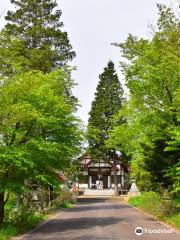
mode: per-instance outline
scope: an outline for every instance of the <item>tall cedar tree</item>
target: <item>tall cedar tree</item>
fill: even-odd
[[[25,60],[24,65],[28,69],[35,69],[40,70],[44,72],[49,72],[52,70],[62,66],[75,57],[75,53],[72,49],[72,47],[69,41],[67,33],[62,31],[63,23],[60,19],[62,14],[61,10],[56,9],[57,5],[56,1],[52,0],[11,0],[11,3],[15,5],[16,9],[15,11],[8,11],[5,18],[8,22],[5,29],[13,41],[15,37],[20,41],[20,45],[18,50],[21,57],[23,56]]]
[[[90,153],[94,159],[98,160],[102,159],[106,161],[114,161],[114,165],[117,158],[116,154],[115,149],[111,149],[107,148],[106,143],[109,137],[109,133],[112,128],[112,120],[113,116],[117,113],[122,106],[123,98],[123,89],[116,73],[113,62],[109,61],[108,65],[105,68],[103,73],[99,76],[100,80],[95,95],[95,99],[92,103],[91,110],[89,114],[90,115],[88,123],[88,135],[89,149]],[[115,166],[114,168],[114,174],[115,192],[115,196],[118,192],[117,185],[117,174]]]

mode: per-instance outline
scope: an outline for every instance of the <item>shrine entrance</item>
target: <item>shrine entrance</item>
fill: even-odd
[[[89,168],[89,174],[88,174],[91,178],[92,184],[91,182],[91,186],[89,186],[89,188],[96,189],[96,184],[97,180],[102,181],[103,183],[103,189],[107,189],[110,188],[110,182],[108,185],[108,182],[110,178],[111,169],[109,168]]]
[[[105,189],[109,188],[108,187],[108,176],[104,176],[102,177],[103,183],[104,190]]]
[[[78,184],[78,188],[83,192],[84,192],[88,189],[95,190],[98,188],[99,190],[104,189],[104,190],[108,190],[107,192],[114,189],[114,162],[112,161],[108,162],[101,160],[100,160],[96,162],[91,160],[90,156],[86,154],[81,157],[80,164],[81,171],[84,178],[83,182],[79,183]],[[118,183],[118,188],[120,189],[124,189],[125,185],[125,169],[120,160],[116,162],[117,177]],[[97,186],[97,180],[99,180],[100,181],[99,186]]]

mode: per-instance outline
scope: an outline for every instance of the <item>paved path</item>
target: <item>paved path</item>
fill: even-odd
[[[138,239],[147,240],[180,240],[180,236],[179,233],[145,233],[140,236],[136,236],[135,231],[136,227],[140,227],[148,229],[153,230],[153,229],[160,230],[164,231],[164,229],[171,231],[173,229],[166,227],[158,222],[155,221],[147,215],[136,209],[128,205],[121,203],[100,202],[98,203],[85,203],[77,204],[74,208],[61,211],[56,215],[56,217],[22,238],[20,239],[27,240],[134,240]]]

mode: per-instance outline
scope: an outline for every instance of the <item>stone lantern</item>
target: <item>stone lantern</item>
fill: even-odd
[[[128,193],[129,196],[139,196],[140,194],[140,193],[135,182],[135,180],[132,180],[132,184],[130,189]]]

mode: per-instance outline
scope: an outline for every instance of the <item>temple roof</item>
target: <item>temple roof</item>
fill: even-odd
[[[82,169],[84,169],[84,170],[89,168],[90,167],[97,167],[101,168],[104,167],[108,167],[112,168],[114,164],[114,162],[112,161],[109,162],[101,160],[97,161],[93,161],[91,157],[87,154],[85,154],[80,157],[80,164]],[[119,171],[123,166],[121,161],[120,160],[116,160],[116,169]]]

